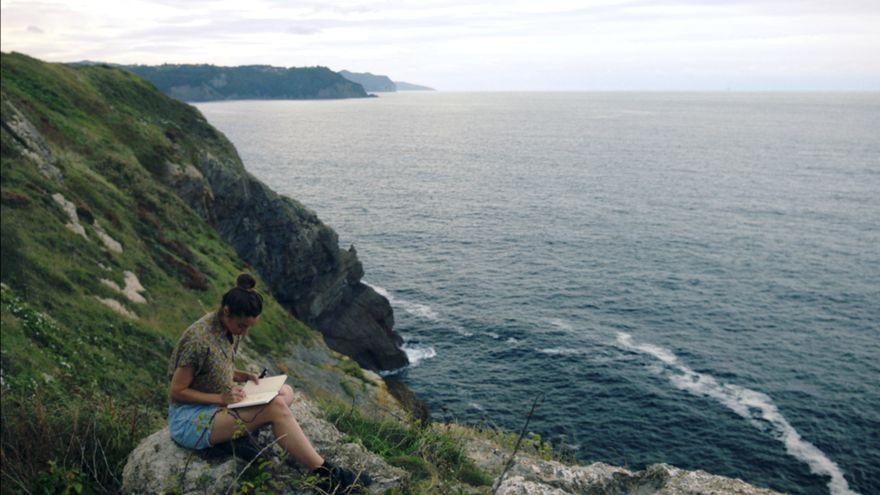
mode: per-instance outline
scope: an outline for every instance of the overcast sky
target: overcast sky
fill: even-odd
[[[880,0],[729,0],[594,1],[544,0],[483,2],[450,0],[305,2],[273,0],[154,0],[132,1],[121,0],[29,1],[1,0],[2,51],[19,51],[49,61],[97,60],[120,63],[209,63],[227,65],[327,66],[335,70],[368,71],[449,90],[880,90]]]

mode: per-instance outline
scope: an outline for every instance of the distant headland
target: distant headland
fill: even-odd
[[[294,67],[288,68],[259,65],[229,67],[210,65],[189,65],[166,64],[157,66],[135,65],[123,67],[151,82],[162,92],[177,99],[192,102],[244,99],[320,99],[361,98],[369,96],[361,85],[354,83],[325,67]]]
[[[341,70],[339,74],[350,81],[360,84],[367,92],[385,92],[408,91],[436,91],[433,88],[401,81],[392,81],[387,75],[375,75],[371,73],[356,73],[345,70]]]

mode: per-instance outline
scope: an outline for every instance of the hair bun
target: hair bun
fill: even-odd
[[[244,273],[238,276],[236,280],[236,286],[241,289],[248,290],[252,290],[256,285],[256,280],[250,274]]]

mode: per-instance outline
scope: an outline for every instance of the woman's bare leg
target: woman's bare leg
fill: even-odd
[[[294,399],[293,393],[293,389],[288,385],[286,384],[282,386],[278,394],[283,397],[287,405],[290,406]]]
[[[231,440],[236,432],[241,432],[242,424],[247,431],[253,431],[265,424],[272,424],[273,432],[276,439],[281,438],[278,442],[291,456],[310,470],[321,466],[325,460],[315,450],[291,412],[285,394],[277,397],[267,405],[251,407],[234,410],[235,417],[227,410],[221,410],[214,418],[210,440],[212,445]],[[292,400],[292,390],[289,398]]]

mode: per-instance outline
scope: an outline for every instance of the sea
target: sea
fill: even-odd
[[[635,469],[658,462],[739,478],[753,484],[795,494],[880,494],[880,93],[407,92],[381,94],[378,98],[312,101],[236,101],[197,104],[202,113],[235,144],[248,170],[275,190],[303,202],[338,233],[342,249],[354,245],[365,268],[365,281],[390,300],[411,366],[392,372],[427,402],[435,420],[520,430],[524,423],[563,454],[585,462],[600,461]]]

